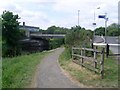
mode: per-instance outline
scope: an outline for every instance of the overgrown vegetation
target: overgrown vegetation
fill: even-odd
[[[18,19],[20,19],[18,15],[13,15],[13,13],[8,11],[4,11],[2,15],[2,48],[3,46],[2,51],[2,55],[5,57],[9,56],[10,57],[14,56],[19,55],[20,51],[21,47],[20,49],[20,45],[19,41],[21,37],[21,36],[19,28],[19,24]]]
[[[58,38],[52,38],[54,39],[50,39],[49,42],[49,49],[54,49],[59,47],[64,44],[64,38],[60,38],[56,39]]]
[[[31,83],[33,76],[36,70],[36,66],[40,63],[41,59],[49,53],[50,52],[43,52],[39,53],[36,53],[28,55],[24,55],[12,58],[4,58],[2,61],[2,65],[3,63],[2,68],[2,88],[24,88]]]
[[[119,25],[115,23],[112,24],[107,27],[107,36],[119,36],[120,35],[120,31],[118,30],[120,25]],[[105,33],[105,28],[104,27],[100,27],[95,29],[95,34],[101,36],[99,35],[103,35],[104,37]]]
[[[60,55],[59,60],[59,62],[63,69],[65,69],[68,73],[69,71],[70,75],[77,79],[78,81],[86,86],[91,87],[91,86],[94,87],[116,87],[117,89],[118,85],[118,68],[117,61],[113,58],[109,57],[111,58],[105,58],[105,70],[104,79],[101,79],[100,74],[96,74],[96,73],[85,68],[80,66],[80,65],[73,63],[70,56],[71,56],[68,49],[67,49]]]

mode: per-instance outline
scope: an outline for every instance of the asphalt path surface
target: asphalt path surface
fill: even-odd
[[[37,78],[36,88],[80,88],[76,85],[64,75],[59,66],[58,61],[59,56],[64,50],[64,48],[59,48],[57,49],[44,58],[41,62],[39,68]]]

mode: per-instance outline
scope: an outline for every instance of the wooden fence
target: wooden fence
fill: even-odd
[[[104,48],[102,48],[102,49],[98,51],[97,49],[83,48],[72,47],[72,58],[73,62],[74,62],[82,66],[94,71],[97,73],[100,73],[101,74],[101,78],[103,79],[104,73]]]

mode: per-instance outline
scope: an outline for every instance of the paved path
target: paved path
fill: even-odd
[[[38,72],[37,82],[36,87],[39,88],[79,88],[78,86],[73,84],[62,72],[59,66],[58,61],[57,61],[59,56],[64,50],[64,48],[59,48],[57,49],[53,52],[44,58],[41,62]]]

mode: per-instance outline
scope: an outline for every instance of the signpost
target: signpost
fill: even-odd
[[[107,29],[107,24],[108,18],[107,17],[107,13],[104,14],[106,15],[99,15],[98,18],[101,18],[105,20],[105,43],[107,43],[107,39],[106,38],[107,35],[106,31],[107,33],[106,27]]]

